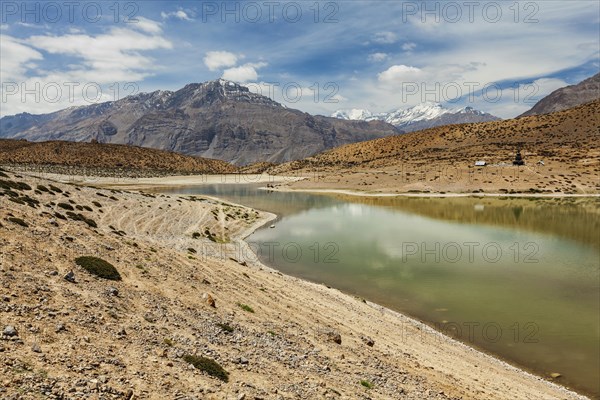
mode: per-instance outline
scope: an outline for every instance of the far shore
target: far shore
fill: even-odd
[[[522,193],[450,192],[427,192],[423,191],[415,192],[408,191],[399,193],[355,190],[350,189],[318,188],[305,187],[299,188],[294,188],[284,185],[306,180],[309,177],[261,174],[183,175],[138,178],[126,177],[100,177],[51,173],[36,174],[29,171],[28,174],[62,182],[102,187],[135,190],[146,190],[156,188],[179,187],[203,185],[228,184],[266,184],[260,189],[273,191],[311,193],[324,194],[339,194],[363,197],[429,197],[433,198],[456,197],[503,197],[526,198],[571,198],[600,197],[600,193],[575,194],[565,193]]]

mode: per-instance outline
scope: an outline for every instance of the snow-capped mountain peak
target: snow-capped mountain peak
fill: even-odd
[[[370,111],[362,109],[342,109],[338,110],[331,115],[331,117],[347,120],[366,120],[371,117],[372,117],[372,113]]]
[[[435,102],[423,102],[412,107],[404,109],[399,109],[385,113],[374,114],[368,110],[360,109],[339,110],[333,113],[331,117],[343,119],[372,121],[373,120],[382,120],[406,131],[411,131],[449,124],[492,121],[498,119],[497,117],[475,109],[471,107],[456,108],[452,109]]]

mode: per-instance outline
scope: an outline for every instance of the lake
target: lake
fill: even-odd
[[[598,199],[572,198],[545,199],[533,198],[466,198],[364,197],[264,191],[254,184],[223,184],[169,189],[162,192],[209,195],[278,214],[274,228],[264,227],[247,238],[263,263],[288,274],[330,286],[412,316],[456,338],[542,376],[549,377],[552,372],[561,374],[557,382],[594,397],[600,396],[600,205]]]

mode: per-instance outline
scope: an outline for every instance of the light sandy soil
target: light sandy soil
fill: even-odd
[[[8,399],[60,398],[217,399],[574,399],[583,397],[443,336],[417,321],[333,289],[280,274],[260,264],[242,240],[248,233],[272,219],[274,215],[197,196],[167,196],[82,187],[9,173],[2,181],[25,182],[33,188],[54,185],[64,193],[11,189],[19,197],[0,196],[0,330],[11,324],[18,332],[17,336],[4,335],[0,341],[0,397]],[[73,262],[76,256],[95,255],[112,263],[122,276],[122,281],[107,281],[91,275]],[[229,374],[229,383],[222,382],[187,364],[182,357],[190,353],[215,359]],[[84,209],[73,211],[97,222],[97,229],[83,222],[57,218],[54,213],[67,214],[59,202]],[[203,297],[206,292],[217,302],[213,309]],[[71,270],[75,273],[75,284],[62,278]],[[234,330],[228,333],[218,324],[226,324]],[[207,228],[213,236],[212,242],[203,234]],[[240,304],[248,305],[254,312],[244,311]],[[28,226],[19,225],[14,218],[21,218]]]

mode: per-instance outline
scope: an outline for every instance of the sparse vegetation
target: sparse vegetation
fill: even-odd
[[[75,263],[83,268],[90,273],[104,279],[111,280],[121,280],[121,276],[114,266],[108,262],[100,258],[92,256],[83,256],[75,259]]]
[[[230,333],[234,331],[234,328],[228,324],[226,323],[218,323],[217,326],[223,330],[225,332]]]
[[[8,217],[8,219],[9,221],[19,225],[23,227],[29,227],[29,226],[23,219],[15,217]]]
[[[238,306],[243,310],[247,312],[254,313],[255,313],[254,309],[248,305],[240,303],[238,303]]]
[[[361,380],[360,383],[363,387],[365,387],[369,389],[373,388],[373,384],[370,382],[366,380]]]
[[[97,228],[97,223],[92,219],[87,217],[82,214],[77,214],[71,211],[67,211],[66,213],[68,217],[75,221],[80,221],[84,222],[89,226],[93,228]]]
[[[193,365],[197,369],[203,371],[209,375],[221,380],[224,382],[229,382],[229,373],[215,361],[206,357],[190,355],[184,355],[183,359],[188,363]]]
[[[73,211],[74,209],[72,205],[65,203],[58,203],[57,206],[66,210]]]

